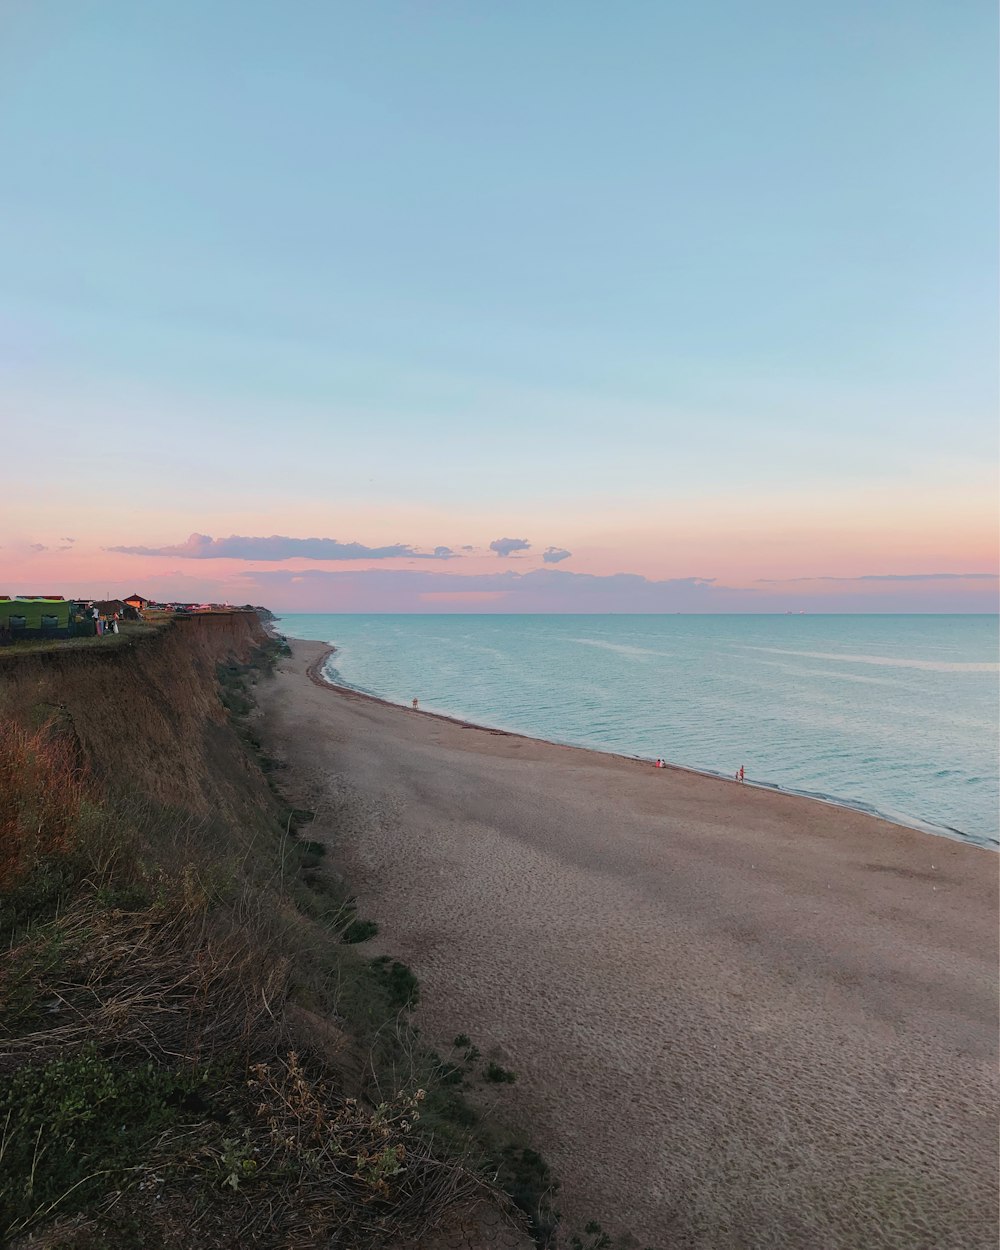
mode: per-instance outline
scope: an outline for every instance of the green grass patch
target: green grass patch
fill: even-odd
[[[148,1143],[183,1114],[182,1103],[204,1081],[201,1073],[192,1068],[176,1073],[148,1062],[128,1067],[88,1046],[73,1056],[17,1070],[0,1091],[0,1177],[0,1227],[9,1235],[57,1212],[61,1217],[83,1208],[113,1185],[121,1185],[140,1160]]]

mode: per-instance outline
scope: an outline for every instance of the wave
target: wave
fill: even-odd
[[[570,638],[566,641],[599,648],[635,658],[647,656],[671,657],[674,653],[651,649],[625,644],[619,644],[601,640],[578,638]]]
[[[828,653],[785,649],[744,644],[734,644],[742,649],[814,659],[846,663],[861,663],[885,667],[893,667],[942,672],[1000,672],[1000,662],[955,662],[931,660],[923,660],[917,658]]]
[[[832,670],[819,670],[803,668],[795,665],[760,659],[755,662],[788,672],[806,676],[828,677],[860,683],[887,686],[896,686],[900,683],[888,678],[854,674]]]

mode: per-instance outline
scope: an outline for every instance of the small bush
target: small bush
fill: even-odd
[[[371,920],[359,920],[355,919],[350,922],[344,930],[340,939],[347,944],[358,944],[369,940],[378,934],[378,923]]]
[[[429,1065],[427,1083],[432,1088],[454,1086],[461,1084],[463,1077],[462,1067],[444,1060],[432,1049],[427,1055]]]
[[[589,1221],[584,1228],[585,1240],[578,1235],[572,1236],[569,1243],[570,1250],[607,1250],[612,1244],[610,1235],[605,1232],[598,1221]]]
[[[453,1048],[463,1050],[462,1062],[465,1066],[469,1066],[481,1057],[481,1053],[478,1047],[472,1044],[471,1039],[467,1033],[459,1033],[453,1041]]]
[[[484,1079],[489,1082],[500,1084],[513,1084],[516,1080],[516,1074],[512,1071],[503,1067],[492,1060],[483,1072]]]
[[[416,1007],[419,1001],[419,982],[410,968],[399,960],[392,960],[387,956],[381,956],[371,961],[370,967],[376,979],[387,993],[390,1003],[395,1010],[411,1010]]]
[[[551,1246],[559,1222],[559,1214],[552,1205],[558,1193],[559,1185],[542,1156],[528,1148],[508,1143],[491,1160],[498,1181],[516,1205],[527,1217],[531,1233],[538,1246]]]

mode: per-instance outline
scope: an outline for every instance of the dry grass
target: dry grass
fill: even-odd
[[[32,732],[12,722],[0,722],[0,890],[8,889],[29,871],[40,858],[68,851],[79,830],[82,809],[91,792],[86,770],[80,766],[72,742],[55,734],[47,725]]]
[[[0,935],[8,951],[0,978],[0,1242],[69,1247],[210,1247],[415,1246],[437,1230],[452,1226],[485,1201],[515,1237],[522,1223],[510,1204],[460,1150],[443,1151],[422,1123],[426,1062],[415,1050],[413,1033],[356,947],[343,945],[323,906],[310,905],[314,871],[273,805],[248,802],[244,822],[167,811],[138,796],[114,799],[99,791],[69,740],[49,727],[31,732],[8,722],[0,728]],[[3,1083],[29,1091],[3,1114]],[[109,1099],[109,1119],[93,1113],[94,1089]],[[325,1022],[335,1044],[303,1020]]]

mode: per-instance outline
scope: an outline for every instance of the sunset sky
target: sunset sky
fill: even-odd
[[[0,591],[264,602],[279,611],[996,611],[997,602],[996,11],[992,0],[804,3],[799,0],[623,0],[314,2],[0,0]]]

